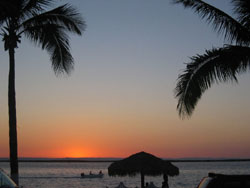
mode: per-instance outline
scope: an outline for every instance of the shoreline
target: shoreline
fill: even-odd
[[[98,159],[73,159],[75,158],[69,159],[65,158],[57,159],[44,159],[30,158],[28,159],[19,159],[20,164],[21,163],[32,162],[46,162],[50,163],[51,162],[70,163],[77,163],[81,162],[85,163],[90,162],[96,163],[107,162],[113,162],[123,159],[121,158],[103,159],[102,158]],[[172,163],[185,162],[246,162],[250,161],[250,159],[164,159],[165,161],[174,162]],[[1,159],[0,157],[0,162],[9,162],[9,159],[3,158],[5,159]]]

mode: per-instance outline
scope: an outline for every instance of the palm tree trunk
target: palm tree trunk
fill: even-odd
[[[11,179],[18,185],[19,184],[18,179],[18,165],[17,138],[17,128],[16,123],[17,125],[16,114],[16,106],[15,87],[15,59],[14,54],[15,56],[15,51],[13,47],[9,48],[9,83],[8,94],[9,114],[9,138],[10,158]]]

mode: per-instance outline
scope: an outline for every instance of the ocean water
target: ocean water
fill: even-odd
[[[111,162],[83,162],[79,163],[73,162],[27,162],[19,164],[20,176],[20,185],[24,188],[103,188],[107,187],[112,188],[116,187],[121,181],[128,187],[133,188],[137,186],[140,187],[140,176],[138,175],[134,177],[109,177],[107,169]],[[208,172],[212,172],[230,174],[250,174],[250,162],[175,162],[177,163],[172,163],[180,169],[180,175],[175,177],[169,177],[169,184],[170,188],[195,188],[203,176],[207,176]],[[101,169],[105,176],[101,179],[86,179],[80,178],[80,173],[85,172],[87,175],[90,171],[93,173],[98,173]],[[160,188],[163,180],[162,176],[155,177],[145,176],[145,182],[152,182]],[[4,169],[9,174],[9,163],[4,162],[0,162],[0,168]]]

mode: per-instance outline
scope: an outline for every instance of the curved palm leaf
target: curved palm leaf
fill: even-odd
[[[84,30],[86,26],[85,23],[81,17],[79,13],[77,13],[75,9],[69,5],[65,4],[65,5],[59,7],[47,12],[40,14],[36,14],[31,18],[25,21],[21,26],[24,30],[30,27],[36,26],[38,25],[55,24],[59,25],[64,28],[71,32],[81,35]]]
[[[56,74],[59,73],[63,72],[70,73],[70,72],[73,68],[73,58],[70,52],[68,37],[64,31],[65,29],[62,27],[55,24],[48,24],[40,26],[32,27],[27,28],[24,32],[26,36],[37,44],[42,46],[42,49],[46,49],[49,53],[51,57],[52,65],[53,68]]]
[[[215,49],[208,51],[203,55],[198,55],[191,58],[192,63],[188,63],[186,68],[183,74],[179,75],[177,85],[175,89],[175,95],[178,99],[178,103],[177,108],[181,117],[190,116],[192,113],[198,101],[201,97],[202,93],[210,87],[215,82],[224,82],[230,80],[237,81],[236,75],[245,71],[250,67],[250,47],[236,46],[231,46],[231,45],[223,48]]]
[[[250,1],[244,0],[232,0],[232,4],[233,3],[235,7],[234,11],[236,15],[238,15],[239,22],[247,28],[250,29]]]
[[[232,17],[226,13],[215,7],[206,3],[201,0],[173,0],[174,3],[179,4],[179,3],[183,4],[186,9],[186,7],[194,9],[196,13],[200,15],[202,19],[206,19],[209,23],[212,23],[215,30],[219,33],[223,33],[225,38],[229,39],[232,43],[232,41],[236,41],[237,44],[242,44],[249,45],[250,43],[250,38],[248,29],[242,25],[236,20]]]
[[[24,18],[27,17],[33,16],[33,15],[43,11],[46,10],[44,9],[50,6],[54,0],[23,0],[22,11],[21,11]]]
[[[17,9],[17,5],[16,0],[1,0],[0,3],[0,26],[5,20],[6,22],[6,19],[11,17],[12,15],[13,17],[13,13],[17,11],[18,7]]]
[[[66,34],[66,30],[76,34],[81,35],[85,27],[85,23],[80,16],[75,10],[74,8],[66,4],[50,11],[41,14],[37,14],[33,17],[25,21],[19,28],[23,30],[19,33],[24,33],[26,36],[37,44],[42,46],[42,49],[46,49],[49,53],[51,57],[52,64],[53,70],[54,68],[55,73],[59,73],[64,72],[68,73],[72,70],[73,66],[73,58],[70,52],[70,48],[68,38],[69,38]]]

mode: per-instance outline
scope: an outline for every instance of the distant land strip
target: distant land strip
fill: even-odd
[[[66,163],[73,162],[96,162],[113,162],[123,159],[121,158],[86,158],[88,159],[82,158],[55,158],[57,159],[49,158],[21,158],[20,157],[19,162],[68,162]],[[170,162],[241,162],[250,161],[250,159],[163,159]],[[0,162],[9,162],[9,159],[7,158],[0,158]]]

